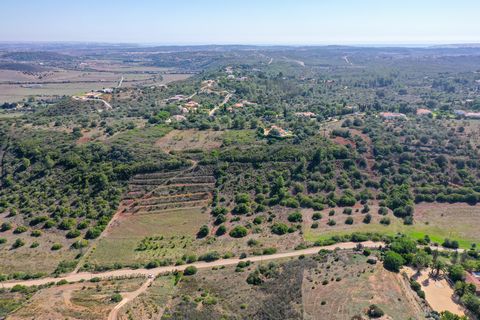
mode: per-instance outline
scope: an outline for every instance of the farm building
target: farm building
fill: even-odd
[[[294,115],[298,117],[310,118],[315,117],[316,117],[316,114],[312,112],[296,112]]]
[[[458,116],[467,118],[472,119],[480,119],[480,112],[467,112],[463,110],[454,110],[454,114]]]
[[[431,115],[432,113],[432,111],[428,109],[420,108],[416,110],[416,114],[421,116],[424,115]]]
[[[471,272],[473,273],[467,272],[466,277],[466,282],[469,283],[474,284],[476,288],[476,294],[480,296],[480,272]]]
[[[187,102],[184,106],[186,108],[190,110],[195,110],[199,107],[199,103],[198,103],[195,101],[191,101]]]
[[[406,115],[402,113],[385,112],[381,112],[380,115],[384,120],[404,119],[407,119]]]
[[[264,135],[267,136],[281,138],[289,137],[293,134],[289,131],[275,125],[273,125],[269,128],[265,128],[264,131]]]

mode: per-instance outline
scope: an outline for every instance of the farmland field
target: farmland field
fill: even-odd
[[[348,234],[354,232],[373,232],[394,235],[398,233],[403,233],[417,239],[422,239],[426,234],[430,237],[432,241],[441,244],[445,238],[454,239],[459,239],[460,246],[463,248],[470,248],[471,244],[480,242],[480,235],[478,232],[478,226],[480,222],[480,212],[478,207],[466,205],[434,204],[422,204],[416,206],[415,219],[416,223],[411,226],[404,225],[401,221],[389,214],[391,225],[383,225],[378,222],[383,216],[376,214],[378,207],[372,206],[372,222],[368,224],[362,223],[363,215],[359,213],[353,215],[355,224],[349,225],[343,223],[348,216],[343,214],[341,210],[333,217],[328,216],[329,210],[325,210],[323,214],[325,218],[321,221],[318,229],[311,229],[311,221],[304,224],[305,232],[305,240],[310,241],[315,241],[321,239],[326,239],[336,234]],[[335,226],[328,226],[327,222],[330,218],[338,221]]]

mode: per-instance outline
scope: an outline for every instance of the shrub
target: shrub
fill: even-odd
[[[184,271],[184,275],[188,276],[196,274],[198,270],[197,269],[195,266],[189,266],[187,267],[186,267]]]
[[[317,229],[319,226],[318,222],[314,222],[313,224],[312,222],[311,228],[313,229]]]
[[[13,244],[12,243],[12,248],[15,249],[16,249],[25,245],[25,242],[23,240],[18,238],[18,240],[17,238]]]
[[[202,225],[197,233],[197,238],[202,238],[206,237],[209,233],[209,229],[207,225],[203,225],[203,227]]]
[[[122,301],[123,298],[122,298],[121,294],[117,293],[116,293],[112,295],[110,299],[113,303],[120,303],[118,302]]]
[[[51,250],[55,251],[59,250],[63,247],[62,244],[58,243],[56,243],[52,245]]]
[[[303,218],[301,212],[297,211],[296,211],[292,213],[288,216],[288,221],[291,222],[302,222],[303,220]]]
[[[220,259],[220,254],[216,251],[212,251],[200,256],[198,259],[200,261],[210,262],[213,261]]]
[[[371,304],[373,305],[370,305],[367,313],[369,317],[374,318],[379,318],[384,316],[384,313],[382,309],[380,309],[377,305]]]
[[[386,215],[388,214],[388,210],[387,208],[382,206],[382,208],[381,206],[378,210],[378,213],[381,215]]]
[[[220,225],[216,231],[215,233],[217,236],[221,236],[225,234],[227,230],[225,226],[226,225]]]
[[[372,216],[369,214],[368,214],[364,217],[363,222],[364,223],[369,224],[371,222]]]
[[[6,238],[0,238],[0,244],[4,244],[8,241],[7,240]]]
[[[20,226],[16,228],[13,232],[15,234],[19,234],[23,233],[27,231],[27,227],[23,226]]]
[[[272,233],[279,235],[283,235],[287,233],[289,228],[288,227],[286,224],[282,223],[274,223],[271,228]]]
[[[253,285],[259,285],[263,283],[263,281],[260,276],[260,272],[257,270],[255,270],[255,271],[249,274],[246,280],[248,284]]]
[[[40,237],[42,233],[40,230],[33,230],[30,235],[33,237]]]
[[[276,248],[266,248],[263,250],[263,254],[265,255],[269,255],[274,254],[278,251],[277,250]]]
[[[81,233],[80,231],[75,229],[76,230],[70,230],[66,235],[66,237],[70,239],[78,237],[82,234]]]
[[[352,225],[354,222],[353,218],[351,217],[347,217],[345,221],[345,225],[346,224]]]
[[[314,220],[318,220],[322,219],[322,214],[319,212],[314,212],[312,216],[313,221]]]
[[[396,252],[390,250],[385,253],[384,260],[384,267],[388,270],[396,272],[398,272],[403,265],[405,264],[405,260],[404,259],[401,255]]]
[[[13,227],[11,223],[6,222],[2,223],[2,224],[0,228],[0,232],[4,232],[9,230],[13,228],[11,227]]]
[[[330,216],[334,216],[335,215],[335,211],[334,210],[330,210],[328,214]]]
[[[390,218],[386,217],[384,217],[380,220],[380,224],[387,225],[389,225],[391,222]]]
[[[336,221],[332,219],[329,219],[327,223],[329,226],[332,226],[336,225]]]
[[[352,214],[352,208],[344,208],[343,210],[343,214],[350,215]]]
[[[243,226],[236,226],[230,231],[229,235],[234,238],[241,238],[246,236],[248,232],[248,230]]]

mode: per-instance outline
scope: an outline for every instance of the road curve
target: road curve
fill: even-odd
[[[51,277],[29,280],[8,282],[0,283],[0,288],[11,288],[16,285],[32,286],[37,285],[42,285],[53,282],[57,282],[61,280],[65,280],[69,282],[77,282],[83,280],[89,280],[95,277],[103,279],[110,278],[141,276],[147,276],[151,275],[155,276],[166,273],[176,271],[182,271],[189,266],[194,266],[199,269],[210,268],[214,267],[234,265],[243,260],[248,260],[252,262],[259,262],[292,257],[297,257],[301,255],[307,255],[316,254],[321,249],[331,250],[338,249],[354,249],[360,243],[346,242],[322,247],[312,247],[305,249],[268,255],[252,256],[245,259],[234,258],[228,259],[221,259],[211,262],[205,262],[201,261],[190,264],[175,266],[167,266],[150,269],[123,269],[115,270],[99,273],[83,272],[72,274],[57,278]],[[382,246],[386,246],[384,242],[379,242],[366,241],[361,243],[364,247],[375,248]]]

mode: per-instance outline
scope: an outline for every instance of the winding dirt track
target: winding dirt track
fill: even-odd
[[[74,274],[70,274],[63,277],[55,278],[51,277],[21,281],[7,282],[0,284],[0,288],[11,288],[16,285],[32,286],[37,285],[41,285],[62,280],[70,282],[77,282],[83,280],[88,280],[96,277],[104,279],[109,278],[144,276],[146,277],[150,275],[156,276],[162,274],[175,271],[182,271],[189,266],[194,266],[200,269],[222,266],[235,265],[242,260],[240,258],[232,258],[230,259],[221,259],[211,262],[197,262],[190,264],[175,266],[168,266],[151,269],[123,269],[104,272],[100,273],[84,272]],[[259,262],[292,257],[297,257],[301,255],[307,255],[316,254],[321,249],[332,250],[337,249],[354,249],[359,244],[352,242],[347,242],[321,247],[312,247],[306,249],[268,255],[255,256],[249,257],[243,260],[248,260],[254,262]],[[384,246],[386,243],[367,241],[362,243],[363,247],[374,248]]]
[[[123,298],[122,301],[113,308],[109,314],[108,319],[109,320],[116,320],[118,317],[118,313],[123,306],[137,297],[142,293],[146,291],[154,279],[153,278],[149,278],[140,288],[132,292],[121,293]]]

